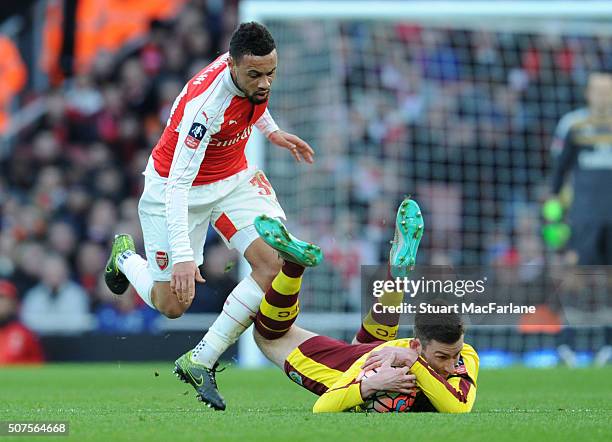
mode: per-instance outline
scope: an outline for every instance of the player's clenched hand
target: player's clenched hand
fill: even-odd
[[[378,391],[389,391],[403,393],[411,393],[416,386],[416,376],[409,373],[407,367],[392,367],[390,358],[384,361],[382,365],[378,368],[376,373],[369,376],[361,381],[361,390],[362,398],[366,398]]]
[[[280,147],[290,150],[297,162],[301,162],[302,158],[311,165],[314,161],[314,151],[309,144],[304,141],[297,136],[280,130],[277,130],[269,135],[268,138],[272,143]]]
[[[195,296],[195,282],[205,283],[205,281],[194,261],[187,261],[174,264],[173,267],[170,285],[171,289],[176,295],[179,302],[186,304],[190,304]]]
[[[390,360],[391,365],[396,366],[402,366],[410,368],[418,358],[419,354],[419,349],[399,347],[383,347],[382,349],[371,352],[361,368],[366,371],[380,367],[385,360]]]

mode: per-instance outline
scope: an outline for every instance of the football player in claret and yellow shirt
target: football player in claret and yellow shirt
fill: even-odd
[[[255,340],[265,355],[288,375],[291,380],[320,396],[313,408],[314,413],[357,410],[377,391],[399,392],[411,395],[410,411],[432,411],[456,413],[470,412],[475,402],[479,362],[478,355],[472,347],[463,341],[464,333],[463,321],[458,314],[417,314],[415,320],[415,338],[395,339],[399,325],[399,314],[378,314],[372,311],[364,318],[360,329],[351,344],[305,330],[293,324],[299,312],[298,296],[305,267],[318,265],[322,258],[319,247],[301,241],[289,234],[279,221],[263,216],[256,218],[255,227],[262,238],[279,252],[285,262],[262,301],[256,319]],[[396,219],[396,231],[390,254],[390,276],[404,276],[414,264],[424,225],[420,209],[415,201],[406,198],[399,207]],[[380,302],[387,305],[399,305],[403,299],[403,293],[386,293]],[[361,374],[376,368],[365,377]]]

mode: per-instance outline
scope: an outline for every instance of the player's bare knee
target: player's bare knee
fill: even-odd
[[[171,303],[165,306],[163,310],[159,310],[163,315],[170,319],[176,319],[182,316],[188,307],[177,302],[175,303]]]
[[[176,319],[182,316],[189,307],[190,305],[179,302],[176,296],[172,295],[166,297],[160,308],[157,309],[165,316],[170,319]]]
[[[158,311],[169,319],[176,319],[182,316],[189,307],[190,306],[179,302],[175,295],[171,292],[169,283],[160,284],[156,283],[152,290],[151,298],[153,303]]]

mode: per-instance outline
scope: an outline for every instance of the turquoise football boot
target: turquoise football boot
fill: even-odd
[[[288,232],[284,225],[279,221],[266,215],[257,216],[254,222],[255,228],[262,239],[269,245],[276,250],[283,259],[305,267],[313,267],[319,265],[323,260],[323,254],[320,248],[314,244],[305,242],[296,238]]]
[[[424,230],[424,222],[420,207],[417,202],[407,197],[399,206],[396,217],[395,229],[395,233],[389,257],[389,261],[391,276],[395,278],[400,277],[406,277],[413,269],[415,265],[417,252]]]

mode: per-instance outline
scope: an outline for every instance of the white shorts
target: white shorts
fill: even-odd
[[[285,219],[285,214],[278,201],[275,192],[262,171],[255,168],[249,168],[223,180],[205,185],[192,187],[189,193],[188,224],[190,242],[197,266],[203,264],[203,250],[210,221],[228,247],[238,250],[243,256],[248,246],[259,237],[253,225],[255,217],[262,214],[275,218]],[[145,174],[145,183],[144,190],[139,202],[139,214],[149,269],[155,281],[171,281],[172,264],[166,219],[165,204],[165,195],[166,179],[159,176],[150,159]]]

